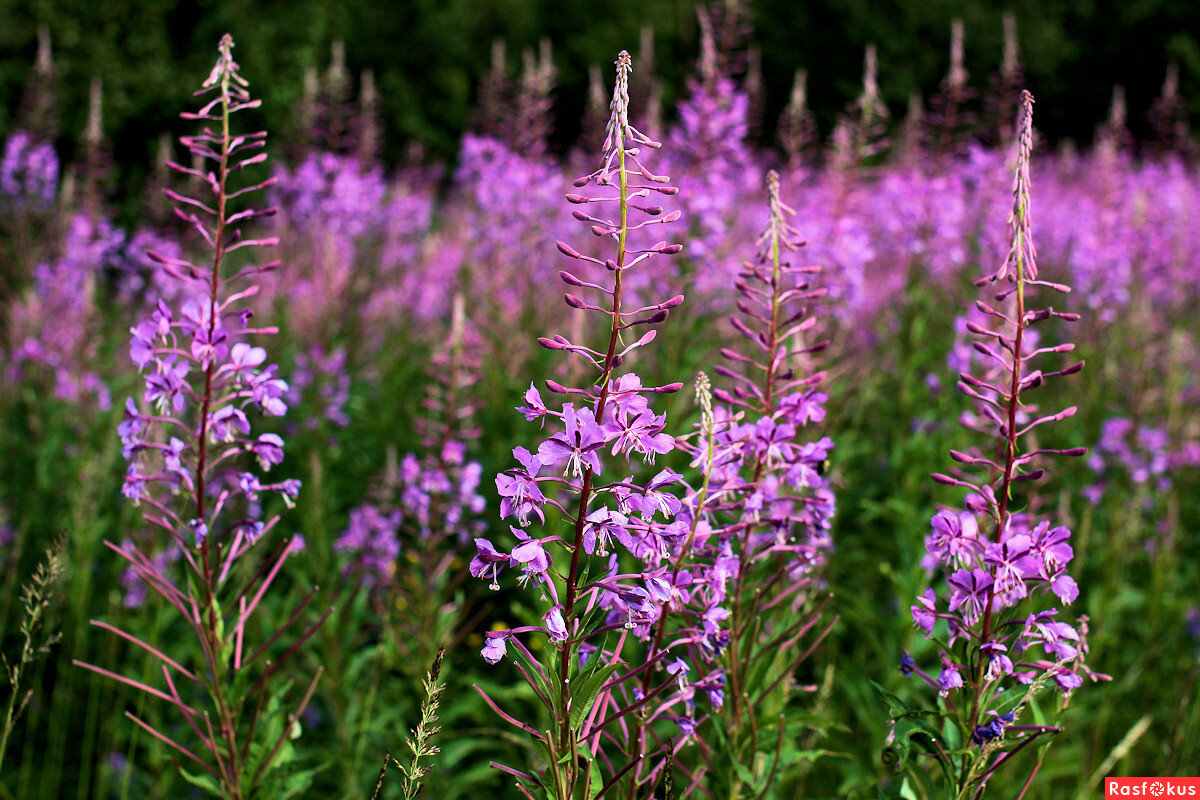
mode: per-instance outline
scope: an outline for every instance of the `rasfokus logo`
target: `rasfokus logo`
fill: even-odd
[[[1200,799],[1200,777],[1119,777],[1105,778],[1105,798],[1120,798],[1131,797],[1154,798],[1193,797]]]

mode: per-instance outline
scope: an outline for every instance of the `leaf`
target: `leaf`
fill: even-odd
[[[177,768],[182,776],[188,783],[205,791],[217,797],[222,797],[223,795],[221,788],[214,777],[206,773],[191,773],[182,766],[177,764]]]
[[[572,728],[578,728],[583,718],[590,710],[595,701],[598,690],[617,670],[622,664],[616,663],[597,667],[590,671],[573,689],[571,696],[572,708],[570,716],[570,724]]]

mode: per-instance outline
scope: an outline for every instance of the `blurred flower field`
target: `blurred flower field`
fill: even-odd
[[[241,76],[228,38],[189,118],[197,132],[164,148],[137,225],[120,223],[104,190],[111,165],[99,97],[72,164],[51,146],[53,105],[32,100],[4,139],[0,173],[0,565],[0,643],[8,665],[0,798],[407,797],[472,797],[1099,797],[1105,775],[1180,776],[1200,772],[1200,327],[1200,166],[1170,79],[1153,110],[1157,140],[1133,143],[1121,94],[1087,150],[1043,146],[1013,40],[985,95],[974,96],[963,72],[960,34],[941,91],[893,121],[878,96],[875,52],[867,50],[862,91],[827,138],[817,137],[802,72],[779,124],[779,148],[754,144],[763,109],[745,30],[702,11],[702,54],[680,107],[664,110],[644,53],[595,73],[580,142],[567,153],[551,152],[552,53],[528,54],[519,75],[493,70],[452,170],[420,158],[385,169],[374,84],[335,65],[296,108],[298,138],[251,133],[257,75]]]

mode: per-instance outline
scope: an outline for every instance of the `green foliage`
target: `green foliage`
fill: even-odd
[[[295,0],[286,3],[231,0],[202,4],[147,0],[117,4],[67,0],[0,0],[0,54],[0,133],[12,129],[34,60],[38,25],[49,27],[60,94],[59,151],[73,161],[86,120],[88,84],[95,75],[104,79],[104,132],[112,140],[121,178],[118,197],[132,204],[145,180],[159,133],[182,130],[172,109],[184,107],[188,94],[176,78],[205,71],[211,43],[228,31],[238,41],[254,43],[238,55],[264,103],[255,123],[273,131],[293,130],[306,70],[325,71],[333,41],[344,41],[353,85],[364,68],[373,70],[382,102],[388,161],[396,164],[415,140],[442,161],[454,160],[459,135],[468,126],[493,39],[507,40],[511,71],[519,68],[520,52],[547,37],[554,43],[561,91],[557,93],[558,143],[563,149],[575,140],[587,90],[587,64],[607,64],[617,50],[634,47],[643,26],[654,27],[657,70],[664,80],[667,109],[680,97],[698,49],[693,3],[676,0],[608,0],[601,14],[592,2],[537,0],[413,0],[395,5],[359,0]],[[1200,114],[1200,47],[1191,0],[1155,0],[1114,4],[1104,13],[1076,0],[933,2],[854,0],[759,0],[751,3],[764,69],[769,123],[785,104],[796,67],[810,69],[810,101],[826,133],[860,87],[863,48],[873,42],[879,49],[882,93],[897,118],[914,89],[931,96],[945,75],[951,19],[965,20],[967,68],[976,89],[985,87],[1001,58],[1001,15],[1008,9],[1016,14],[1025,76],[1042,102],[1038,128],[1051,139],[1089,140],[1096,122],[1103,119],[1114,83],[1126,86],[1133,132],[1142,138],[1152,134],[1143,116],[1160,90],[1168,61],[1180,64],[1182,92],[1194,121]]]

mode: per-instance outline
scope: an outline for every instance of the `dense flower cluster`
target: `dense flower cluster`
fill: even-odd
[[[62,256],[40,265],[34,270],[32,292],[12,309],[11,324],[21,343],[14,350],[8,378],[15,377],[25,365],[36,364],[46,368],[54,376],[54,395],[60,399],[76,402],[92,398],[103,411],[111,407],[110,394],[101,377],[91,368],[95,354],[94,322],[97,315],[97,282],[102,278],[105,268],[120,264],[125,233],[105,220],[80,212],[71,217],[62,245]]]
[[[943,641],[942,620],[949,633],[940,651],[941,668],[936,677],[919,670],[906,653],[900,665],[905,674],[919,673],[958,715],[976,744],[1001,744],[1006,726],[1026,702],[999,692],[1013,681],[1030,686],[1051,679],[1065,694],[1078,687],[1089,670],[1084,666],[1086,626],[1080,628],[1060,620],[1057,607],[1039,608],[1038,598],[1049,594],[1065,605],[1075,601],[1080,591],[1066,569],[1074,556],[1068,528],[1011,509],[1015,488],[1038,481],[1045,472],[1033,462],[1043,455],[1080,456],[1086,448],[1030,449],[1025,445],[1035,428],[1075,414],[1075,407],[1038,417],[1027,396],[1050,378],[1079,372],[1082,361],[1059,369],[1034,368],[1046,355],[1069,352],[1074,345],[1037,346],[1030,328],[1048,320],[1074,321],[1079,315],[1026,306],[1036,288],[1067,292],[1065,286],[1039,278],[1031,236],[1029,165],[1032,145],[1032,98],[1026,91],[1023,102],[1008,254],[999,268],[976,283],[995,288],[996,308],[981,299],[975,306],[982,316],[967,323],[983,365],[961,374],[960,390],[976,401],[976,415],[969,421],[994,439],[984,450],[950,451],[955,462],[980,470],[983,477],[934,475],[936,482],[969,488],[965,510],[940,510],[932,519],[932,534],[926,538],[927,563],[946,577],[943,590],[927,589],[910,609],[915,625],[928,637]],[[1019,737],[1034,737],[1058,730],[1049,726],[1025,726]]]
[[[1122,471],[1134,484],[1165,492],[1172,487],[1172,474],[1182,468],[1200,465],[1200,446],[1191,441],[1175,446],[1168,431],[1163,427],[1144,422],[1140,424],[1127,417],[1113,417],[1102,422],[1100,438],[1087,461],[1097,477],[1097,483],[1085,491],[1093,505],[1100,502],[1107,479]]]
[[[148,255],[179,287],[173,303],[159,296],[150,315],[133,327],[129,354],[145,380],[139,398],[127,398],[125,417],[117,430],[129,465],[122,491],[136,505],[144,505],[144,519],[170,536],[149,550],[130,540],[109,547],[129,564],[121,580],[127,608],[142,605],[149,589],[157,593],[191,630],[199,646],[185,652],[173,642],[160,648],[104,622],[96,624],[145,650],[159,662],[168,692],[84,662],[75,662],[166,702],[183,718],[208,753],[208,760],[135,715],[130,720],[203,769],[211,792],[234,800],[279,792],[266,784],[279,760],[278,730],[288,731],[310,701],[318,678],[313,678],[294,711],[281,709],[279,700],[288,688],[267,680],[298,648],[293,646],[264,666],[256,663],[303,612],[317,590],[313,588],[289,620],[260,646],[245,647],[249,621],[290,555],[304,546],[299,536],[285,542],[247,579],[233,567],[280,518],[263,519],[264,494],[277,493],[290,505],[299,491],[298,480],[267,483],[262,476],[283,459],[283,439],[275,433],[253,433],[251,417],[255,411],[275,418],[285,413],[288,387],[255,339],[276,330],[250,324],[255,311],[246,302],[259,292],[253,278],[278,264],[235,264],[233,253],[275,243],[243,237],[240,224],[275,212],[248,207],[237,199],[271,184],[271,180],[234,190],[229,176],[264,161],[265,133],[232,134],[230,114],[256,106],[232,57],[233,40],[227,34],[220,43],[218,61],[197,95],[209,97],[200,111],[182,116],[205,123],[201,133],[180,139],[196,158],[197,167],[169,166],[194,178],[208,194],[203,200],[167,190],[180,215],[208,247],[207,259],[190,260],[151,251]],[[328,611],[299,636],[306,641],[328,616]],[[256,471],[247,464],[251,456],[259,463]],[[247,679],[253,666],[262,676]]]
[[[616,684],[592,685],[578,676],[620,663],[628,633],[645,638],[671,592],[664,563],[672,545],[686,536],[686,523],[673,519],[680,508],[677,476],[666,470],[646,484],[635,481],[620,461],[649,463],[675,448],[675,438],[665,431],[666,417],[650,407],[651,395],[678,390],[679,385],[645,386],[634,372],[616,372],[631,353],[655,339],[657,325],[684,299],[680,296],[632,309],[622,304],[625,274],[657,255],[678,253],[682,247],[661,242],[642,247],[631,244],[630,233],[679,218],[678,212],[666,213],[653,197],[675,195],[676,189],[646,166],[646,149],[660,146],[630,125],[628,88],[631,60],[623,51],[617,59],[617,80],[601,166],[573,184],[583,193],[569,193],[566,200],[579,208],[572,214],[601,238],[616,243],[616,256],[596,258],[560,241],[557,249],[595,274],[560,271],[560,280],[585,297],[595,294],[602,306],[568,292],[567,306],[602,316],[608,339],[598,350],[560,335],[539,339],[543,347],[564,353],[595,370],[593,381],[578,388],[547,380],[547,389],[568,399],[560,404],[548,404],[533,384],[518,411],[548,431],[535,449],[514,448],[518,466],[496,477],[503,518],[514,520],[515,545],[501,549],[485,538],[477,538],[470,573],[497,589],[504,570],[519,570],[518,583],[536,585],[545,611],[541,623],[488,633],[482,654],[489,663],[499,663],[512,643],[522,655],[530,652],[521,639],[540,631],[552,645],[553,660],[545,666],[523,657],[527,675],[556,724],[544,735],[513,717],[508,720],[539,737],[552,752],[601,751],[602,720],[624,707]],[[569,797],[583,776],[572,766],[542,778],[555,797]],[[552,506],[570,525],[567,535],[532,536],[525,527],[546,521],[546,506]],[[625,345],[622,334],[643,325],[650,330]],[[591,709],[577,724],[572,705]],[[609,631],[623,631],[616,639],[600,636]]]
[[[171,191],[172,197],[189,211],[180,212],[216,253],[214,265],[206,266],[152,251],[146,254],[180,285],[180,303],[174,306],[160,297],[150,315],[131,330],[130,356],[146,381],[140,398],[127,398],[125,418],[119,428],[124,454],[130,460],[122,493],[136,503],[144,502],[154,510],[147,517],[192,546],[205,548],[231,538],[233,551],[259,538],[274,522],[258,519],[262,493],[279,493],[288,503],[297,496],[299,481],[264,482],[260,475],[239,465],[241,455],[253,455],[263,474],[283,459],[283,439],[274,433],[253,434],[249,410],[276,417],[285,414],[288,385],[253,339],[276,331],[250,324],[255,312],[245,304],[258,290],[251,278],[275,267],[278,262],[244,267],[233,276],[219,272],[228,254],[244,248],[270,244],[274,241],[246,239],[235,226],[238,222],[273,213],[273,209],[226,212],[223,186],[215,174],[179,167],[180,171],[199,175],[220,200],[219,210]],[[242,168],[263,161],[263,134],[250,134],[228,143],[210,130],[183,140],[204,157],[223,147],[222,158],[242,157],[230,167]],[[217,87],[231,67],[232,60],[219,64],[205,87]],[[223,512],[240,498],[244,512],[234,521],[221,524]],[[235,88],[230,110],[256,105]],[[222,100],[218,97],[193,118],[221,120],[212,113]],[[269,180],[250,189],[267,187]]]
[[[703,414],[698,437],[685,445],[699,474],[697,486],[687,492],[677,518],[686,525],[687,537],[671,546],[667,579],[671,587],[668,613],[656,627],[653,654],[665,654],[680,686],[671,703],[646,715],[648,723],[669,713],[686,736],[705,730],[704,719],[709,713],[719,719],[720,735],[699,739],[702,748],[726,740],[749,772],[762,768],[749,743],[762,698],[778,685],[771,664],[788,676],[804,656],[799,641],[818,621],[812,607],[822,587],[820,570],[832,548],[830,530],[835,500],[824,469],[833,446],[829,437],[803,442],[801,430],[824,419],[826,395],[815,388],[825,375],[814,368],[812,357],[828,345],[816,336],[816,318],[808,314],[808,305],[826,293],[810,283],[818,268],[790,263],[791,254],[802,245],[787,218],[793,212],[781,201],[778,174],[768,175],[769,217],[755,261],[746,263],[737,280],[740,314],[732,319],[733,327],[751,343],[746,354],[729,348],[721,352],[733,367],[716,366],[731,388],[714,392],[723,405],[713,406],[706,376],[697,385]],[[718,767],[714,758],[709,781],[738,783],[737,769]],[[770,676],[751,687],[752,673]],[[767,640],[775,644],[765,652],[758,647]]]
[[[352,510],[348,526],[335,543],[335,550],[354,554],[353,571],[370,585],[387,586],[394,575],[403,532],[414,541],[424,541],[444,547],[456,539],[462,545],[483,533],[486,524],[479,518],[485,507],[485,499],[478,493],[483,468],[478,461],[467,461],[465,443],[452,440],[446,442],[441,451],[420,457],[412,453],[405,455],[394,474],[386,475],[381,492],[387,498],[380,503],[364,505]]]
[[[38,141],[26,131],[15,131],[5,141],[3,154],[0,158],[0,196],[14,209],[47,212],[53,206],[58,189],[60,166],[56,152],[50,143]]]

